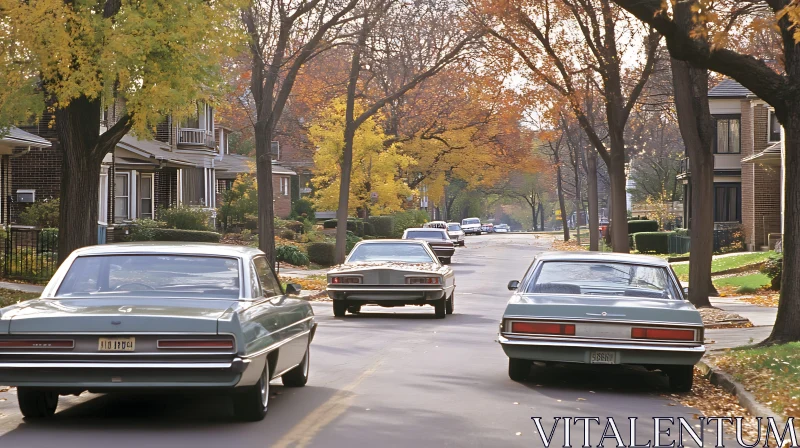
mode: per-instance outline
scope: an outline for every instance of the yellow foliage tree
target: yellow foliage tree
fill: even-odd
[[[413,190],[408,186],[403,175],[408,168],[416,163],[412,157],[401,154],[399,144],[388,144],[388,138],[379,124],[380,117],[373,116],[365,121],[356,131],[353,143],[353,165],[348,212],[353,213],[360,209],[368,210],[370,214],[381,215],[401,210],[405,198],[413,194]],[[315,205],[319,210],[335,210],[338,205],[341,174],[341,162],[344,146],[343,131],[344,133],[346,104],[344,98],[337,98],[322,112],[309,131],[309,139],[316,148],[314,156],[315,168],[312,182],[316,186]],[[363,106],[357,104],[356,113],[360,114]],[[373,198],[373,193],[377,194],[377,198]]]

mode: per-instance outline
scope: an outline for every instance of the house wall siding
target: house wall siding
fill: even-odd
[[[32,149],[26,154],[11,159],[11,194],[14,195],[18,189],[35,189],[35,198],[37,202],[47,199],[55,199],[60,197],[62,158],[62,151],[58,142],[53,142],[53,147],[41,149]],[[30,204],[22,204],[14,202],[11,206],[10,218],[12,223],[18,222],[19,214]],[[20,154],[25,150],[21,148],[16,150],[14,154]]]

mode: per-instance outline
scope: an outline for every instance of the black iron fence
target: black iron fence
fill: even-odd
[[[715,223],[715,227],[713,231],[713,253],[722,253],[735,252],[744,250],[744,239],[742,227],[739,223]],[[671,255],[682,254],[690,253],[690,238],[688,234],[675,233],[668,237],[669,252]]]
[[[10,226],[6,231],[2,268],[4,277],[23,280],[39,282],[49,280],[54,273],[58,265],[58,230]]]

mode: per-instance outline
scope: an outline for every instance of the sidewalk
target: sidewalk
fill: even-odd
[[[778,308],[756,306],[732,297],[715,298],[710,298],[712,305],[726,311],[738,314],[750,320],[754,326],[750,328],[718,329],[706,329],[705,336],[708,351],[712,352],[756,343],[768,337],[774,324]]]
[[[8,282],[0,281],[0,288],[32,293],[40,293],[44,290],[44,286],[31,284],[19,283]]]
[[[302,269],[280,268],[278,275],[285,277],[289,277],[302,278],[317,275],[326,275],[330,268],[326,269],[319,269],[315,270],[307,269]]]
[[[735,256],[750,254],[757,253],[761,253],[759,252],[731,252],[729,253],[717,255],[713,255],[712,258],[713,260]],[[689,263],[688,259],[687,261],[681,261],[670,263],[673,265],[689,264]]]

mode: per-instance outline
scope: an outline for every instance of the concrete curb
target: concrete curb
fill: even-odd
[[[696,365],[703,374],[711,383],[720,387],[729,393],[737,397],[739,404],[743,407],[755,417],[761,417],[765,418],[772,417],[779,426],[784,427],[786,419],[774,412],[768,407],[757,400],[754,395],[746,390],[743,385],[734,380],[732,376],[718,368],[712,362],[705,360],[701,360]]]

